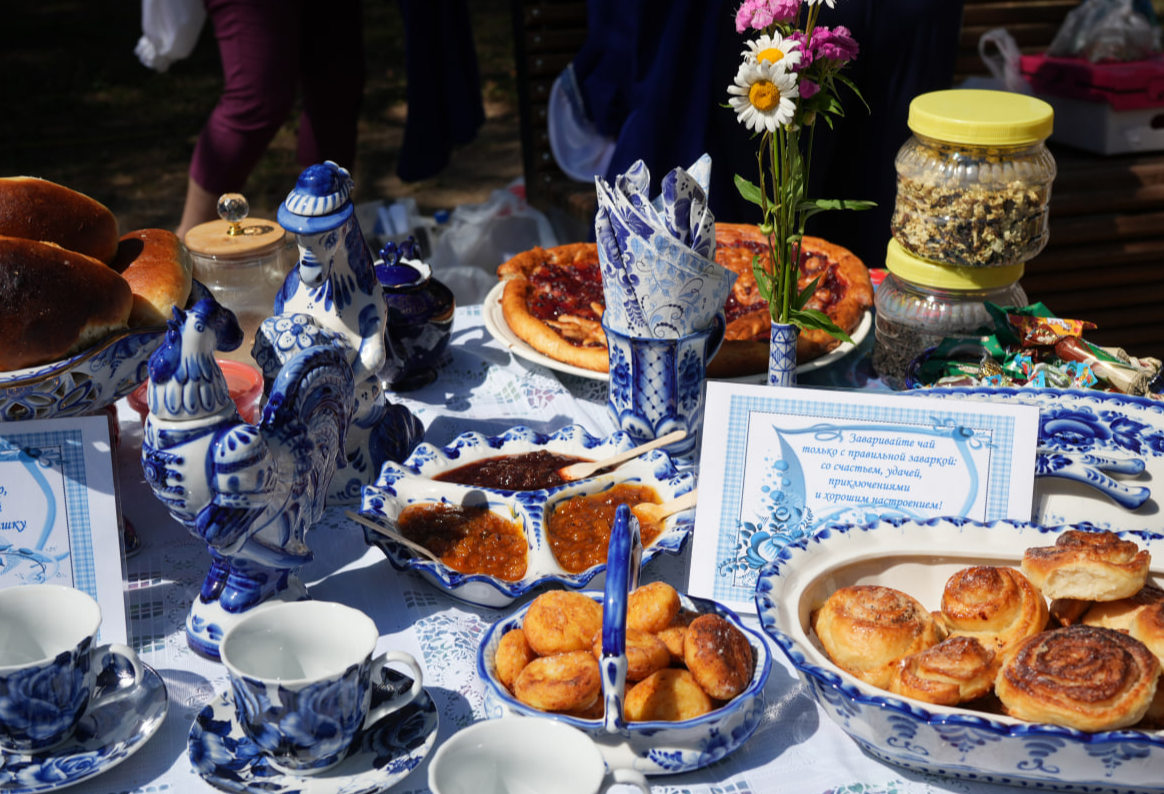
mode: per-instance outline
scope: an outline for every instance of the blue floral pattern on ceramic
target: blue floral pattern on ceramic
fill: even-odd
[[[1040,411],[1037,463],[1038,476],[1063,478],[1093,487],[1127,510],[1139,510],[1152,497],[1150,488],[1116,479],[1112,475],[1142,476],[1146,470],[1164,467],[1164,403],[1152,399],[1088,390],[992,388],[933,388],[908,393],[948,399],[1013,401],[1037,406]],[[1056,514],[1045,519],[1050,521],[1079,520],[1080,516]]]
[[[89,349],[63,360],[25,369],[0,372],[0,421],[17,421],[92,414],[128,395],[148,378],[148,358],[162,341],[165,331],[163,325],[115,332]],[[188,306],[208,294],[202,284],[195,283]]]
[[[516,714],[536,718],[559,720],[584,731],[602,745],[604,755],[617,766],[633,768],[647,775],[677,774],[701,768],[720,760],[741,746],[757,729],[764,715],[766,703],[765,687],[771,668],[771,654],[763,638],[743,624],[733,612],[717,602],[681,595],[683,607],[697,612],[719,614],[744,633],[752,647],[754,662],[753,678],[742,693],[716,710],[695,719],[677,722],[624,722],[620,712],[608,713],[608,718],[590,720],[543,712],[519,702],[497,678],[494,660],[499,640],[506,632],[520,627],[528,605],[490,627],[481,643],[477,658],[478,675],[486,683],[485,708],[487,716],[494,719]],[[622,654],[603,660],[603,687],[607,704],[620,704],[625,693],[625,645]],[[618,629],[604,621],[604,652],[607,646],[607,634],[617,644]],[[607,598],[603,592],[583,591],[586,595],[601,603]],[[625,597],[620,611],[625,622]],[[625,574],[619,577],[625,583],[632,580]],[[625,537],[621,551],[628,551]]]
[[[676,339],[631,337],[609,327],[603,319],[609,354],[608,409],[616,424],[639,445],[679,429],[686,431],[686,438],[667,447],[672,456],[681,457],[694,454],[703,422],[704,407],[703,390],[706,366],[722,344],[726,322],[722,313],[715,315],[712,327]]]
[[[0,748],[0,789],[7,794],[40,794],[53,791],[88,780],[116,766],[141,748],[157,731],[163,723],[168,707],[167,693],[163,680],[154,670],[143,664],[143,679],[128,696],[116,701],[96,705],[81,717],[72,736],[63,744],[50,750],[29,753]],[[128,682],[115,675],[113,686],[132,685],[133,677],[130,671]]]
[[[1030,787],[1110,792],[1164,791],[1160,769],[1164,761],[1164,737],[1158,731],[1126,730],[1090,733],[959,708],[945,708],[901,698],[840,673],[810,637],[806,611],[801,615],[800,604],[822,601],[833,589],[852,583],[858,567],[864,584],[889,584],[928,604],[939,597],[948,572],[981,563],[984,548],[999,565],[1010,559],[1016,567],[1027,547],[1054,545],[1057,534],[1070,529],[1091,529],[1090,525],[1041,526],[1033,523],[1005,521],[983,524],[971,520],[938,518],[927,520],[879,520],[865,525],[830,524],[814,535],[785,546],[761,572],[756,589],[756,605],[762,628],[779,646],[825,714],[869,753],[887,762],[907,768],[948,776]],[[1164,550],[1164,535],[1144,530],[1119,533],[1156,555]]]
[[[722,307],[737,274],[715,264],[715,222],[706,201],[711,161],[706,154],[689,169],[676,168],[663,178],[659,197],[649,199],[650,175],[643,161],[636,162],[609,187],[601,178],[596,179],[598,206],[595,229],[605,295],[604,323],[630,336],[678,338],[708,327]]]
[[[274,302],[274,315],[260,324],[252,354],[261,367],[268,386],[295,353],[316,343],[341,349],[351,368],[355,397],[354,411],[346,433],[345,449],[328,490],[328,504],[353,504],[359,501],[361,487],[374,481],[384,460],[402,461],[423,437],[423,425],[405,406],[388,402],[379,378],[386,359],[385,342],[386,307],[383,293],[377,281],[370,252],[359,225],[350,196],[353,186],[349,172],[330,161],[306,168],[276,215],[281,226],[296,235],[300,253],[298,266],[289,273]],[[293,328],[287,328],[286,317],[290,316]],[[304,330],[314,324],[318,332]]]
[[[323,513],[326,495],[353,411],[352,369],[340,349],[330,345],[309,347],[292,355],[275,376],[259,423],[251,426],[240,418],[214,354],[216,350],[231,350],[241,344],[242,332],[233,313],[208,297],[186,312],[176,309],[165,339],[150,360],[149,412],[143,429],[142,462],[146,482],[175,519],[207,546],[212,563],[186,624],[190,647],[212,658],[218,657],[218,644],[230,620],[267,599],[301,599],[307,594],[296,574],[313,557],[304,535]]]
[[[221,790],[243,794],[372,794],[389,789],[419,766],[435,744],[438,725],[438,710],[427,692],[422,692],[414,701],[364,730],[358,730],[346,757],[333,767],[311,776],[292,775],[278,770],[238,726],[233,699],[226,693],[221,694],[201,711],[190,730],[186,751],[194,770],[209,784]],[[411,678],[392,670],[385,670],[382,682],[372,687],[372,707],[412,685]]]
[[[452,290],[432,276],[432,268],[422,261],[414,239],[410,237],[400,246],[390,242],[380,253],[382,259],[376,263],[376,275],[383,291],[387,309],[385,332],[386,362],[381,374],[392,391],[406,391],[420,388],[432,382],[436,376],[435,367],[449,342],[456,304]]]
[[[0,673],[0,720],[3,724],[4,745],[10,748],[35,751],[57,744],[72,732],[82,716],[96,679],[91,667],[91,638],[87,637],[76,646],[39,665],[21,667],[9,673]]]
[[[516,427],[499,436],[488,437],[478,433],[464,433],[443,449],[422,443],[403,464],[386,463],[376,484],[365,488],[359,515],[395,530],[397,516],[406,505],[419,502],[445,501],[456,504],[486,504],[499,515],[522,524],[529,544],[526,575],[514,583],[482,574],[462,574],[442,564],[424,558],[368,527],[364,531],[366,541],[382,550],[396,569],[417,571],[431,583],[455,597],[476,604],[499,607],[550,583],[581,589],[606,570],[604,563],[574,575],[564,570],[554,557],[543,527],[547,506],[576,495],[595,493],[625,481],[651,486],[664,502],[694,489],[696,479],[691,471],[680,472],[668,454],[656,449],[611,471],[544,490],[518,492],[460,485],[435,481],[431,478],[445,471],[486,458],[544,450],[591,460],[603,459],[635,446],[628,435],[619,431],[605,438],[593,437],[579,425],[570,425],[548,436],[523,427]],[[688,509],[668,518],[661,535],[643,551],[643,565],[662,553],[677,554],[685,547],[694,526],[694,512]]]
[[[797,382],[797,344],[798,330],[796,326],[773,322],[770,331],[769,367],[767,384],[773,386],[794,386]]]

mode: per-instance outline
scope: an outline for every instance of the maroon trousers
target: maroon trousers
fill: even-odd
[[[355,157],[358,117],[365,78],[362,22],[360,0],[204,0],[218,42],[225,80],[223,93],[200,134],[191,162],[190,177],[211,194],[240,191],[274,136],[292,112],[297,90],[302,95],[302,113],[299,120],[297,158],[303,167],[330,159],[351,170]]]

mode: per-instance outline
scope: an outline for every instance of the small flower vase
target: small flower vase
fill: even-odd
[[[797,341],[799,329],[794,325],[772,322],[770,333],[770,345],[768,379],[768,385],[775,386],[795,386],[797,382],[796,372],[797,364]]]

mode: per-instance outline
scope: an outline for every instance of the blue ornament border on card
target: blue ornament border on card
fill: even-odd
[[[967,411],[943,411],[936,414],[931,406],[913,405],[904,400],[900,405],[838,403],[821,402],[819,394],[810,399],[785,396],[731,394],[729,400],[726,438],[744,441],[749,438],[749,423],[756,413],[790,415],[842,421],[847,429],[862,421],[885,424],[887,429],[911,425],[922,427],[974,427],[991,433],[992,458],[987,480],[985,522],[1005,519],[1010,494],[1013,444],[1015,437],[1015,417]],[[749,538],[742,537],[748,529],[736,526],[743,505],[744,471],[749,452],[747,443],[728,444],[725,449],[725,471],[716,545],[717,572],[711,596],[717,600],[744,601],[749,599],[756,575],[776,547],[812,534],[824,521],[813,522],[811,514],[798,526],[794,521],[781,526],[788,531],[780,538],[767,527]],[[747,548],[748,542],[757,540],[763,533],[770,549]]]
[[[97,579],[90,532],[89,502],[84,455],[84,434],[78,429],[43,431],[21,433],[4,426],[0,431],[0,456],[24,452],[39,460],[43,459],[59,465],[64,482],[64,496],[69,544],[68,559],[73,586],[97,599]]]

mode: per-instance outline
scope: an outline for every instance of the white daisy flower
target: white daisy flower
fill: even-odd
[[[835,8],[835,4],[836,0],[805,0],[805,3],[810,6],[815,5],[826,4],[830,9]]]
[[[799,94],[797,76],[767,62],[755,63],[745,60],[739,68],[733,85],[728,87],[729,103],[736,112],[738,120],[754,131],[766,130],[773,133],[779,126],[786,126],[791,123]]]
[[[794,67],[800,64],[803,55],[800,49],[800,42],[784,38],[778,33],[761,35],[757,40],[746,42],[748,49],[740,53],[743,57],[757,63],[769,63],[784,71],[792,71]]]

